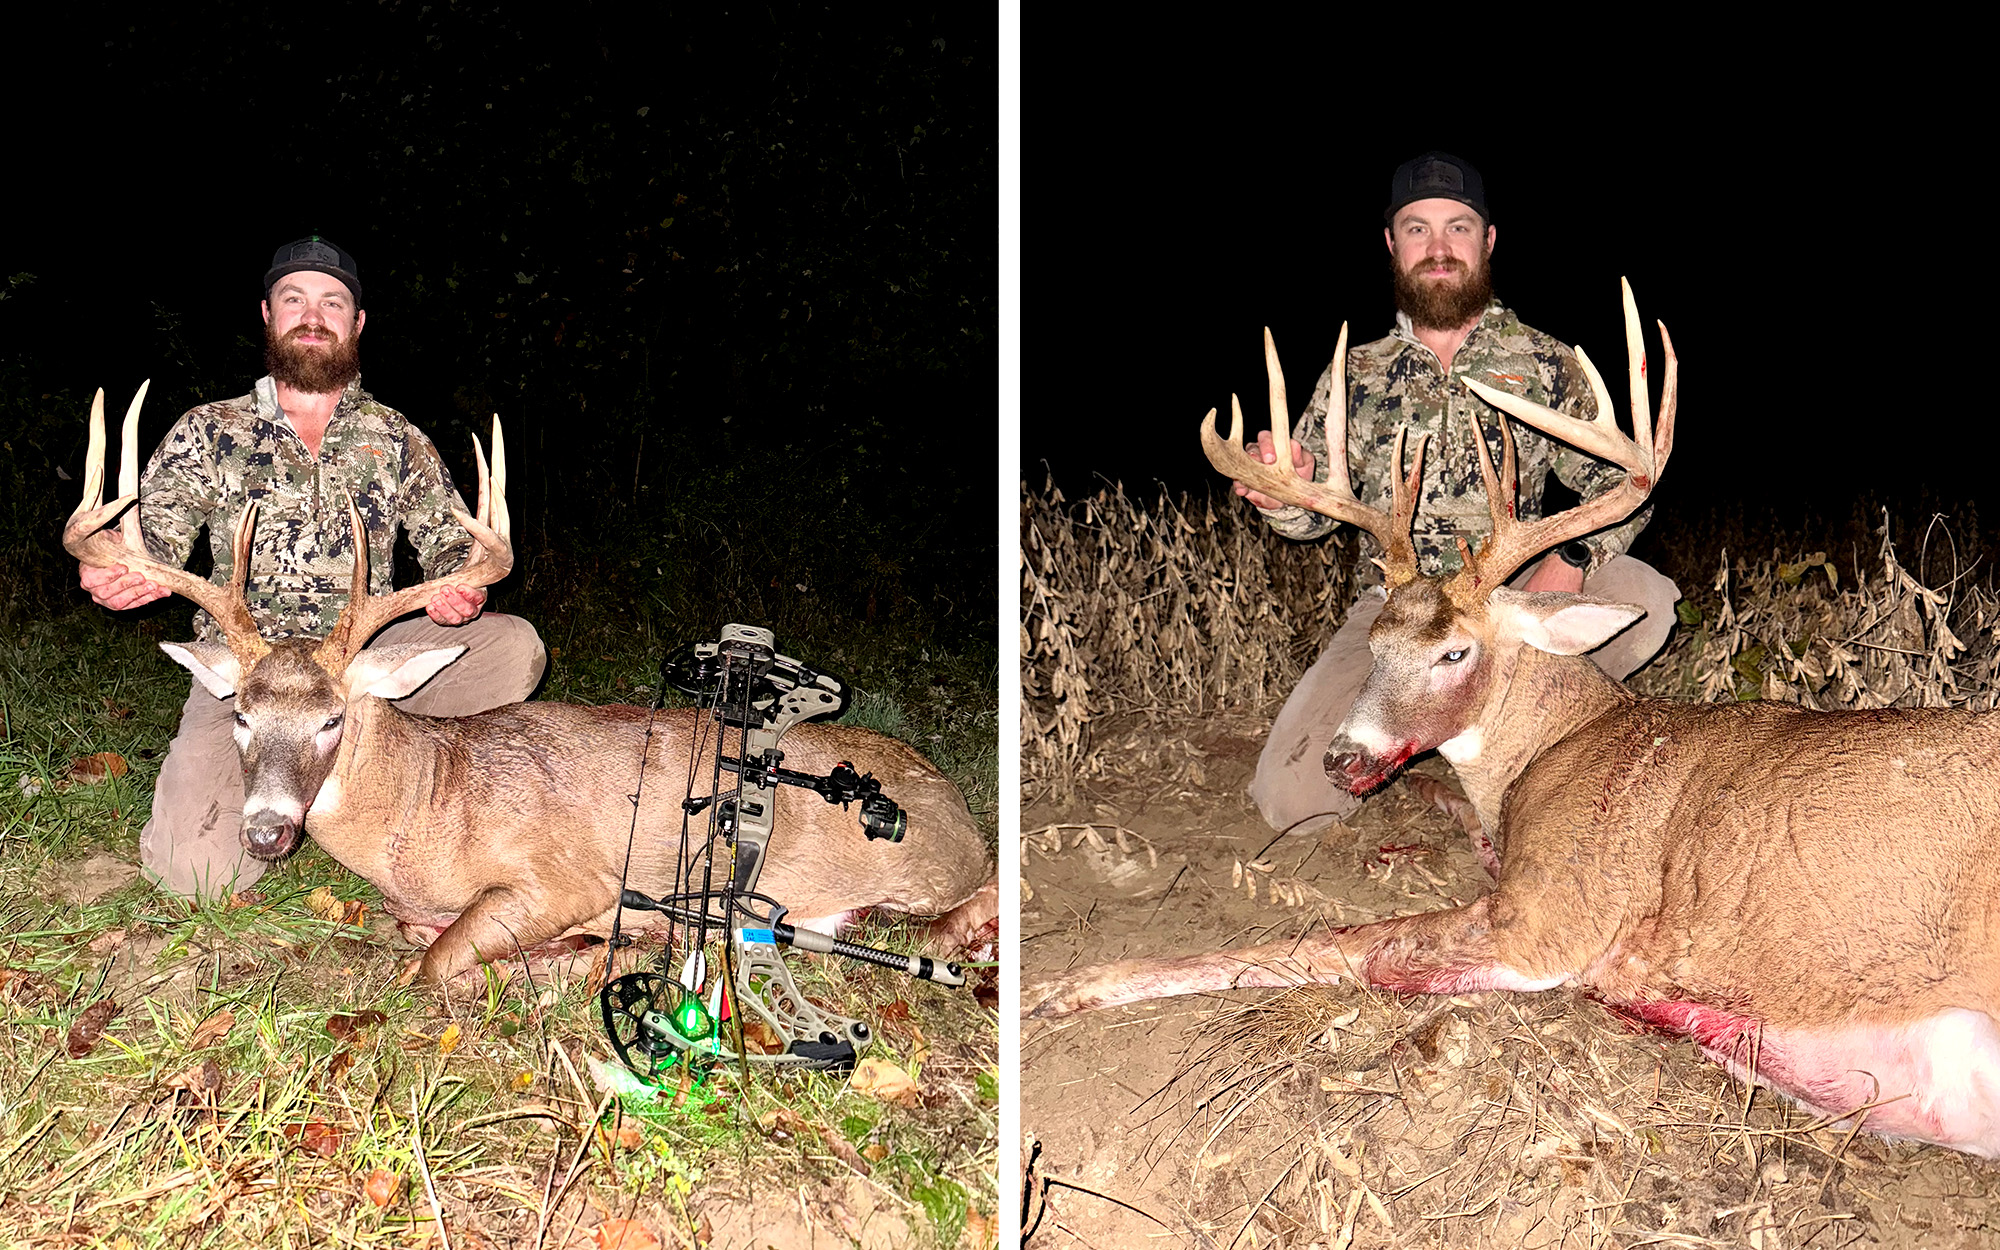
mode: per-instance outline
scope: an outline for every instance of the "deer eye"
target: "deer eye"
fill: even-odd
[[[245,715],[239,711],[234,714],[234,721],[237,726],[248,728],[249,724]]]
[[[323,731],[329,731],[338,728],[341,724],[343,718],[341,714],[335,714],[327,719],[323,727]]]
[[[1439,659],[1438,663],[1453,664],[1460,662],[1467,653],[1467,649],[1455,649],[1445,652]]]

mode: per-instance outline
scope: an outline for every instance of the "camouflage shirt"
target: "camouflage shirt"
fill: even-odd
[[[1492,527],[1467,416],[1480,420],[1497,473],[1503,460],[1497,412],[1457,380],[1465,375],[1573,416],[1593,418],[1597,408],[1587,378],[1570,348],[1524,324],[1496,299],[1456,352],[1448,378],[1436,354],[1417,339],[1408,317],[1400,313],[1390,336],[1349,350],[1347,438],[1351,481],[1361,502],[1387,512],[1391,505],[1391,459],[1398,427],[1409,426],[1405,463],[1423,432],[1431,434],[1413,531],[1420,567],[1425,574],[1454,571],[1461,563],[1456,538],[1483,539]],[[1541,516],[1541,499],[1549,471],[1585,500],[1617,486],[1624,470],[1548,438],[1509,417],[1517,451],[1519,516],[1530,521]],[[1312,451],[1318,473],[1325,457],[1325,417],[1333,372],[1330,363],[1294,436]],[[1276,532],[1294,539],[1318,538],[1333,529],[1334,520],[1291,505],[1262,513]],[[1590,536],[1591,570],[1628,548],[1650,516],[1650,505],[1623,523]],[[1381,584],[1381,574],[1371,562],[1357,570],[1362,586]],[[1371,535],[1363,539],[1366,556],[1381,555]]]
[[[278,406],[274,381],[265,376],[248,396],[194,407],[175,424],[154,454],[140,484],[140,521],[152,556],[177,568],[186,562],[200,528],[208,527],[215,584],[228,585],[233,569],[232,537],[245,502],[258,503],[246,597],[265,637],[325,636],[348,601],[355,556],[347,504],[351,495],[369,536],[370,593],[387,593],[391,587],[396,526],[404,526],[425,572],[432,576],[458,568],[471,553],[472,539],[450,513],[464,506],[431,440],[398,412],[374,401],[356,382],[349,383],[330,419],[315,458]],[[206,612],[195,614],[200,639],[213,641],[220,634]]]

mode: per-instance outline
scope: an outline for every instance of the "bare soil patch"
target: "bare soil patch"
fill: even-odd
[[[1764,1091],[1747,1091],[1684,1042],[1634,1030],[1594,1001],[1573,992],[1399,998],[1345,986],[1185,997],[1022,1026],[1022,1126],[1029,1140],[1032,1246],[1523,1246],[1973,1247],[2000,1244],[2000,1167],[1939,1148],[1886,1143],[1822,1125]],[[1275,840],[1243,794],[1267,721],[1208,719],[1171,736],[1136,734],[1106,753],[1107,770],[1066,807],[1034,803],[1023,814],[1022,978],[1025,985],[1080,964],[1217,949],[1468,902],[1489,882],[1458,826],[1396,781],[1342,827]],[[1421,770],[1449,779],[1449,768],[1432,759]]]

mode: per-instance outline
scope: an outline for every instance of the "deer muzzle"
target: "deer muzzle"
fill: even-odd
[[[254,857],[264,860],[275,860],[289,853],[298,842],[301,825],[300,819],[269,808],[246,812],[240,835],[245,850]]]
[[[1363,795],[1382,785],[1418,752],[1419,746],[1413,741],[1398,742],[1386,750],[1371,749],[1344,737],[1336,737],[1324,756],[1323,767],[1329,779],[1355,795]]]

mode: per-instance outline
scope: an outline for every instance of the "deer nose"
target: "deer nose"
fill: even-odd
[[[241,838],[246,850],[253,856],[262,859],[275,859],[289,851],[297,840],[298,823],[275,812],[266,811],[253,814],[247,817],[241,831]]]

